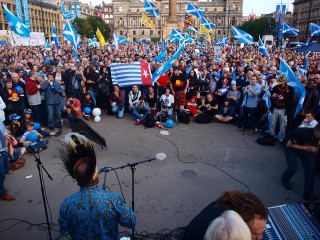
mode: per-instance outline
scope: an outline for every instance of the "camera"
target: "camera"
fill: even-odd
[[[250,81],[245,81],[245,85],[247,86],[250,85]]]
[[[70,103],[71,105],[75,103],[74,102],[73,100],[70,100]]]
[[[277,98],[281,98],[282,96],[281,95],[277,95]]]

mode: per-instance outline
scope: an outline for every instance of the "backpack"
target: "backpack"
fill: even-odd
[[[195,116],[195,121],[198,123],[210,123],[212,119],[212,116],[210,115],[208,115],[204,113],[200,114]]]
[[[179,119],[179,122],[181,122],[185,124],[189,124],[190,122],[190,114],[189,116],[190,111],[186,109],[182,110],[179,114],[179,118],[178,116]]]
[[[256,141],[257,143],[261,145],[265,145],[274,146],[276,142],[275,138],[269,134],[268,134],[263,137],[259,137]]]
[[[147,115],[145,119],[145,128],[153,128],[155,125],[155,121],[154,117],[150,114],[147,114]]]

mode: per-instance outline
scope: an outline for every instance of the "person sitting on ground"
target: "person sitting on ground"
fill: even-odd
[[[196,96],[192,96],[190,100],[187,100],[187,108],[190,112],[192,116],[194,116],[198,114],[198,111],[197,106],[198,108],[197,102],[197,98]]]
[[[42,150],[47,148],[46,145],[48,141],[44,139],[43,140],[43,135],[42,135],[35,130],[34,129],[34,123],[32,122],[28,122],[27,125],[27,130],[21,137],[19,141],[28,151],[31,148],[29,147],[33,148],[32,151],[39,152]]]
[[[174,97],[171,93],[171,91],[169,87],[167,87],[165,91],[165,94],[161,95],[160,100],[161,106],[161,110],[163,110],[168,107],[168,115],[172,116],[174,103]]]
[[[112,108],[112,113],[117,114],[117,116],[119,119],[123,118],[124,112],[125,95],[124,90],[120,90],[120,88],[118,84],[116,84],[113,86],[114,90],[111,94],[109,100],[110,104]]]
[[[138,125],[143,123],[147,116],[147,114],[150,114],[150,110],[149,105],[145,100],[145,98],[144,96],[140,96],[139,101],[133,108],[133,114],[136,120],[136,124]]]
[[[21,117],[16,114],[10,114],[9,119],[8,117],[9,121],[9,127],[11,131],[12,136],[16,137],[17,138],[21,136],[25,131],[22,131],[21,126],[21,122],[20,124],[19,120]]]
[[[71,128],[74,128],[75,120],[82,117],[81,104],[79,100],[75,98],[74,98],[72,94],[68,94],[68,99],[66,103],[66,109],[67,117],[69,121]]]
[[[21,157],[25,154],[26,150],[26,148],[24,147],[18,147],[18,142],[17,140],[12,134],[10,127],[6,127],[7,131],[8,135],[7,134],[8,140],[8,146],[9,160],[10,158],[9,164],[10,164],[14,163],[20,159],[23,163],[24,165],[25,159]]]
[[[129,93],[129,110],[132,111],[134,107],[138,104],[140,96],[141,96],[141,91],[139,90],[137,85],[133,85],[132,88],[132,89]]]
[[[232,121],[233,119],[233,115],[232,108],[231,108],[229,100],[227,99],[228,98],[224,99],[224,104],[222,107],[221,105],[218,112],[215,116],[215,120],[216,119],[221,122],[226,123],[228,123]]]
[[[313,112],[311,111],[306,111],[305,117],[303,121],[302,120],[302,124],[298,127],[301,128],[314,128],[318,123],[316,119],[315,121],[315,117]]]
[[[232,210],[238,213],[242,218],[249,228],[251,233],[251,239],[254,240],[258,239],[262,239],[263,233],[266,228],[266,226],[268,215],[268,210],[259,198],[254,194],[250,192],[231,191],[227,191],[220,196],[217,200],[212,202],[197,215],[188,225],[185,230],[183,240],[188,240],[203,239],[205,235],[207,229],[210,223],[221,215],[224,211],[228,210]]]
[[[248,226],[244,221],[239,214],[232,210],[226,210],[222,215],[211,222],[207,230],[205,235],[204,240],[251,240],[251,235],[250,230]]]
[[[85,92],[84,97],[81,103],[82,109],[82,113],[84,117],[88,120],[90,119],[91,114],[88,115],[84,113],[84,109],[87,107],[91,109],[91,111],[95,108],[95,104],[93,99],[92,99],[90,94],[89,92]]]

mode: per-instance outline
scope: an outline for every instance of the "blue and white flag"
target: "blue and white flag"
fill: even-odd
[[[146,54],[149,55],[150,55],[150,49],[148,44],[146,47]]]
[[[21,0],[15,0],[16,6],[17,18],[22,22],[23,22],[23,18],[22,9]]]
[[[30,37],[30,28],[28,27],[15,16],[6,6],[6,5],[3,4],[4,11],[6,16],[7,22],[10,27],[11,30],[18,35],[24,37]]]
[[[76,15],[79,19],[81,15],[81,8],[80,3],[77,3],[76,6]]]
[[[300,97],[299,102],[296,109],[295,114],[296,116],[302,109],[302,108],[305,97],[306,90],[305,89],[302,85],[289,66],[281,57],[280,59],[280,75],[285,75],[283,76],[288,77],[288,81],[287,84],[292,87],[294,88],[295,93],[299,94]]]
[[[312,23],[310,25],[311,37],[316,36],[320,36],[320,25],[319,25]]]
[[[76,49],[73,47],[73,54],[76,59],[77,62],[80,62],[80,60]]]
[[[236,70],[233,70],[231,83],[232,85],[236,85]]]
[[[24,22],[27,27],[30,27],[30,22],[29,11],[28,4],[28,0],[22,0],[22,3],[24,15]],[[43,31],[44,33],[44,28]]]
[[[118,39],[115,33],[113,33],[113,44],[116,48],[117,50],[119,46]]]
[[[179,42],[180,44],[184,41],[186,37],[186,33],[184,33],[178,29],[174,28],[172,28],[171,33],[172,34],[169,34],[170,41],[173,42]],[[189,41],[190,41],[189,37],[190,37],[189,35],[188,40]]]
[[[259,49],[259,50],[262,54],[268,58],[270,58],[270,57],[267,50],[264,45],[260,38],[259,39],[258,43]]]
[[[88,44],[89,46],[94,47],[98,47],[99,45],[99,43],[95,35],[94,36],[92,39],[89,39]]]
[[[166,51],[166,40],[163,39],[161,45],[161,51]]]
[[[49,41],[47,40],[46,39],[45,48],[48,52],[49,51],[51,50]]]
[[[138,56],[139,54],[139,52],[137,46],[135,46],[135,51]]]
[[[169,34],[169,39],[171,43],[174,42],[179,43],[180,38],[177,36],[175,36],[171,34]]]
[[[306,72],[308,69],[309,59],[308,55],[307,55],[304,60],[304,64],[303,68]]]
[[[223,42],[219,39],[217,38],[214,43],[214,44],[219,46],[223,46]]]
[[[172,65],[180,55],[183,50],[184,50],[185,46],[185,42],[183,42],[180,46],[179,48],[172,57],[171,59],[166,62],[159,68],[153,73],[152,80],[153,84],[162,76],[169,70]]]
[[[122,36],[118,36],[118,43],[121,44],[130,44],[131,42],[129,40]]]
[[[192,15],[198,18],[202,18],[204,15],[205,10],[197,6],[190,2],[188,2],[186,13],[187,11],[187,13]]]
[[[69,42],[73,44],[74,48],[77,49],[80,44],[80,39],[76,31],[71,25],[69,21],[67,19],[65,27],[63,31],[63,35]]]
[[[200,25],[205,27],[207,30],[212,31],[214,30],[215,26],[215,24],[214,24],[204,17],[201,18],[201,23]]]
[[[284,22],[283,24],[282,33],[288,35],[292,35],[297,36],[299,34],[299,30],[295,28],[291,27],[291,26]]]
[[[63,2],[61,6],[61,11],[63,15],[64,19],[71,19],[75,18],[75,14],[71,12],[67,12],[65,7],[64,2]]]
[[[145,11],[151,14],[156,17],[160,15],[160,11],[152,1],[148,0],[146,0],[144,7]]]
[[[57,30],[53,21],[52,28],[52,35],[51,40],[54,41],[55,45],[57,50],[59,50],[60,46],[59,45],[57,34]]]
[[[166,51],[162,51],[159,55],[155,56],[154,59],[156,62],[160,62],[166,59]]]
[[[214,62],[221,63],[222,61],[222,59],[220,58],[214,58]]]
[[[223,46],[229,45],[228,44],[228,40],[227,36],[224,35],[222,40]]]
[[[253,42],[253,37],[249,34],[242,30],[234,27],[235,26],[232,26],[232,30],[235,38],[237,38],[240,43],[248,44],[252,44]]]

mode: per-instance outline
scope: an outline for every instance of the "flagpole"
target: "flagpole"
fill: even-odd
[[[13,45],[15,52],[16,56],[17,55],[17,51],[15,41],[13,37],[12,31],[10,27],[10,31],[12,39]]]

